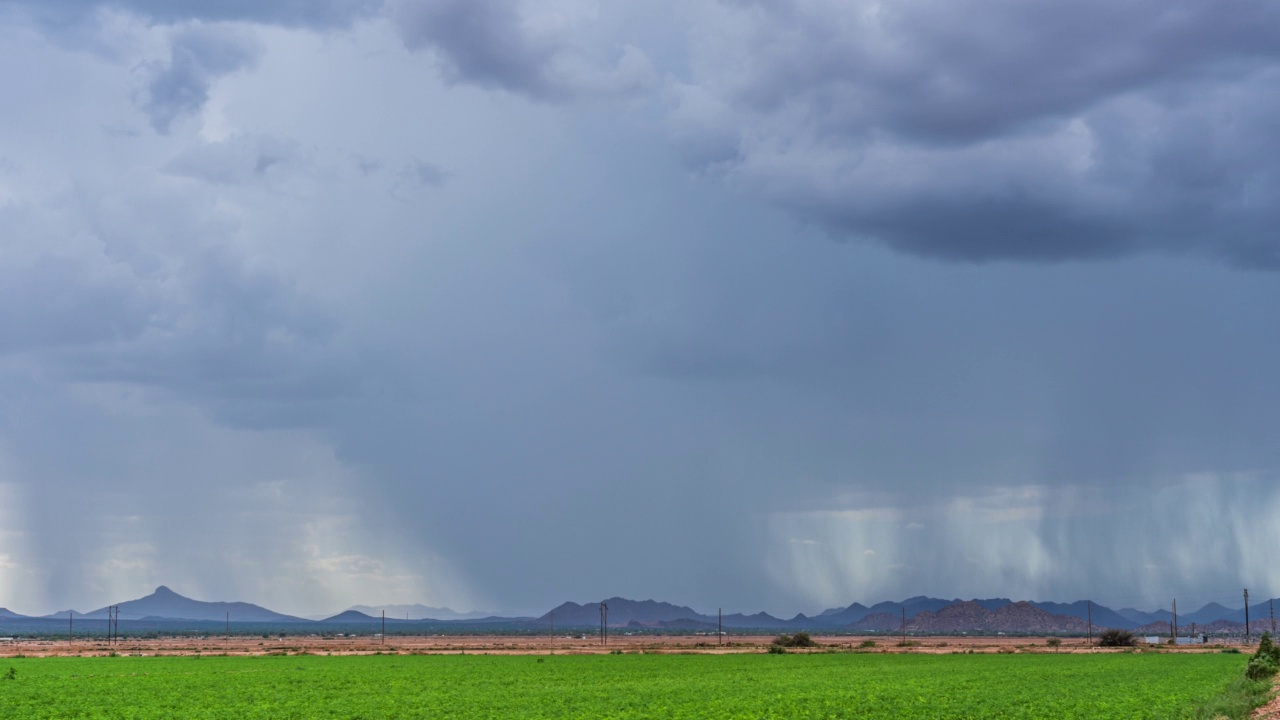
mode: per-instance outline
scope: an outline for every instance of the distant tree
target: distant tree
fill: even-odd
[[[1098,637],[1098,645],[1104,647],[1133,647],[1136,643],[1136,637],[1130,631],[1119,629],[1108,629],[1100,633]]]
[[[1050,638],[1046,641],[1046,645],[1054,649],[1056,654],[1063,641],[1059,638],[1053,637],[1055,638]]]

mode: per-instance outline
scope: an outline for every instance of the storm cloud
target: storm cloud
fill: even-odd
[[[0,129],[0,605],[23,613],[98,607],[167,584],[197,597],[256,601],[290,613],[325,614],[356,603],[409,603],[516,612],[618,595],[748,611],[791,612],[922,594],[1137,603],[1232,601],[1240,585],[1280,595],[1280,579],[1265,561],[1277,504],[1280,338],[1276,331],[1278,19],[1270,3],[830,2],[823,0],[650,3],[395,0],[385,3],[72,2],[0,4],[0,90],[9,101]]]
[[[1277,157],[1275,103],[1280,33],[1276,7],[1266,3],[1078,3],[1056,7],[1023,1],[963,3],[845,3],[799,0],[786,2],[704,3],[694,35],[709,42],[691,42],[691,73],[671,87],[673,128],[699,166],[725,173],[841,237],[877,241],[914,254],[960,260],[1057,260],[1156,251],[1192,252],[1272,268],[1277,252],[1265,229],[1274,224]]]

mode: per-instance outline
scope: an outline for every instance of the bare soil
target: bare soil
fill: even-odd
[[[21,640],[0,642],[0,657],[102,656],[110,654],[152,656],[211,655],[224,654],[244,656],[278,654],[348,655],[381,653],[410,654],[601,654],[616,651],[627,653],[765,653],[774,637],[730,635],[720,641],[713,635],[628,635],[618,631],[602,645],[598,636],[518,636],[500,635],[390,636],[384,639],[367,635],[358,637],[303,636],[271,637],[231,637],[135,639],[125,638],[113,644],[98,639],[56,640]],[[1047,638],[1019,637],[910,637],[905,647],[898,638],[885,636],[815,636],[816,648],[787,650],[791,652],[860,651],[864,652],[949,654],[956,653],[1092,653],[1121,652],[1125,650],[1089,647],[1084,639],[1064,639],[1059,649],[1047,646]],[[1159,651],[1180,653],[1219,652],[1222,646],[1161,646]],[[866,639],[875,642],[875,647],[859,648]]]

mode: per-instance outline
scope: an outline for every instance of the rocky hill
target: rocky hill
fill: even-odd
[[[846,630],[869,632],[887,632],[899,630],[902,624],[900,615],[896,615],[881,612],[868,615],[847,626]]]
[[[1069,634],[1087,632],[1088,626],[1085,621],[1067,615],[1054,615],[1035,607],[1028,602],[1012,603],[992,611],[974,601],[955,603],[936,612],[922,612],[907,622],[907,632],[944,634],[961,632],[984,633]]]

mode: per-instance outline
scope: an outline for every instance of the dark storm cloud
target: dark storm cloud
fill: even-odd
[[[522,25],[515,0],[428,0],[424,2],[403,2],[395,9],[406,46],[413,50],[432,46],[439,50],[446,63],[449,75],[456,81],[465,81],[488,87],[505,89],[541,97],[559,96],[562,92],[548,76],[548,66],[560,49],[552,39],[534,39]]]
[[[958,260],[1078,258],[1154,250],[1193,251],[1251,265],[1274,266],[1278,251],[1273,228],[1280,194],[1280,135],[1275,98],[1280,87],[1280,7],[1266,2],[1085,3],[971,2],[838,3],[797,1],[725,3],[691,34],[694,59],[690,83],[674,86],[673,126],[694,161],[741,181],[843,237],[874,239],[906,252]]]
[[[944,2],[913,0],[891,3],[770,2],[754,4],[760,12],[750,35],[757,41],[735,94],[744,105],[763,112],[800,104],[818,131],[840,135],[880,131],[930,142],[968,142],[1001,135],[1044,119],[1070,118],[1099,101],[1165,80],[1184,81],[1199,75],[1238,75],[1280,55],[1280,8],[1268,2],[1084,2],[1056,4],[1018,0]]]
[[[389,4],[391,14],[400,29],[405,46],[412,50],[434,50],[440,59],[444,76],[450,81],[521,94],[542,101],[566,101],[582,95],[627,93],[646,88],[654,82],[654,71],[646,55],[629,45],[613,52],[617,59],[606,62],[584,51],[571,30],[555,16],[555,7],[510,0],[397,0]],[[553,19],[540,22],[539,12],[544,12]]]
[[[253,66],[260,54],[260,47],[251,36],[233,28],[197,25],[183,30],[172,40],[169,60],[150,64],[147,69],[151,78],[139,106],[148,114],[154,130],[166,135],[176,119],[198,113],[207,101],[211,86],[219,77]]]

